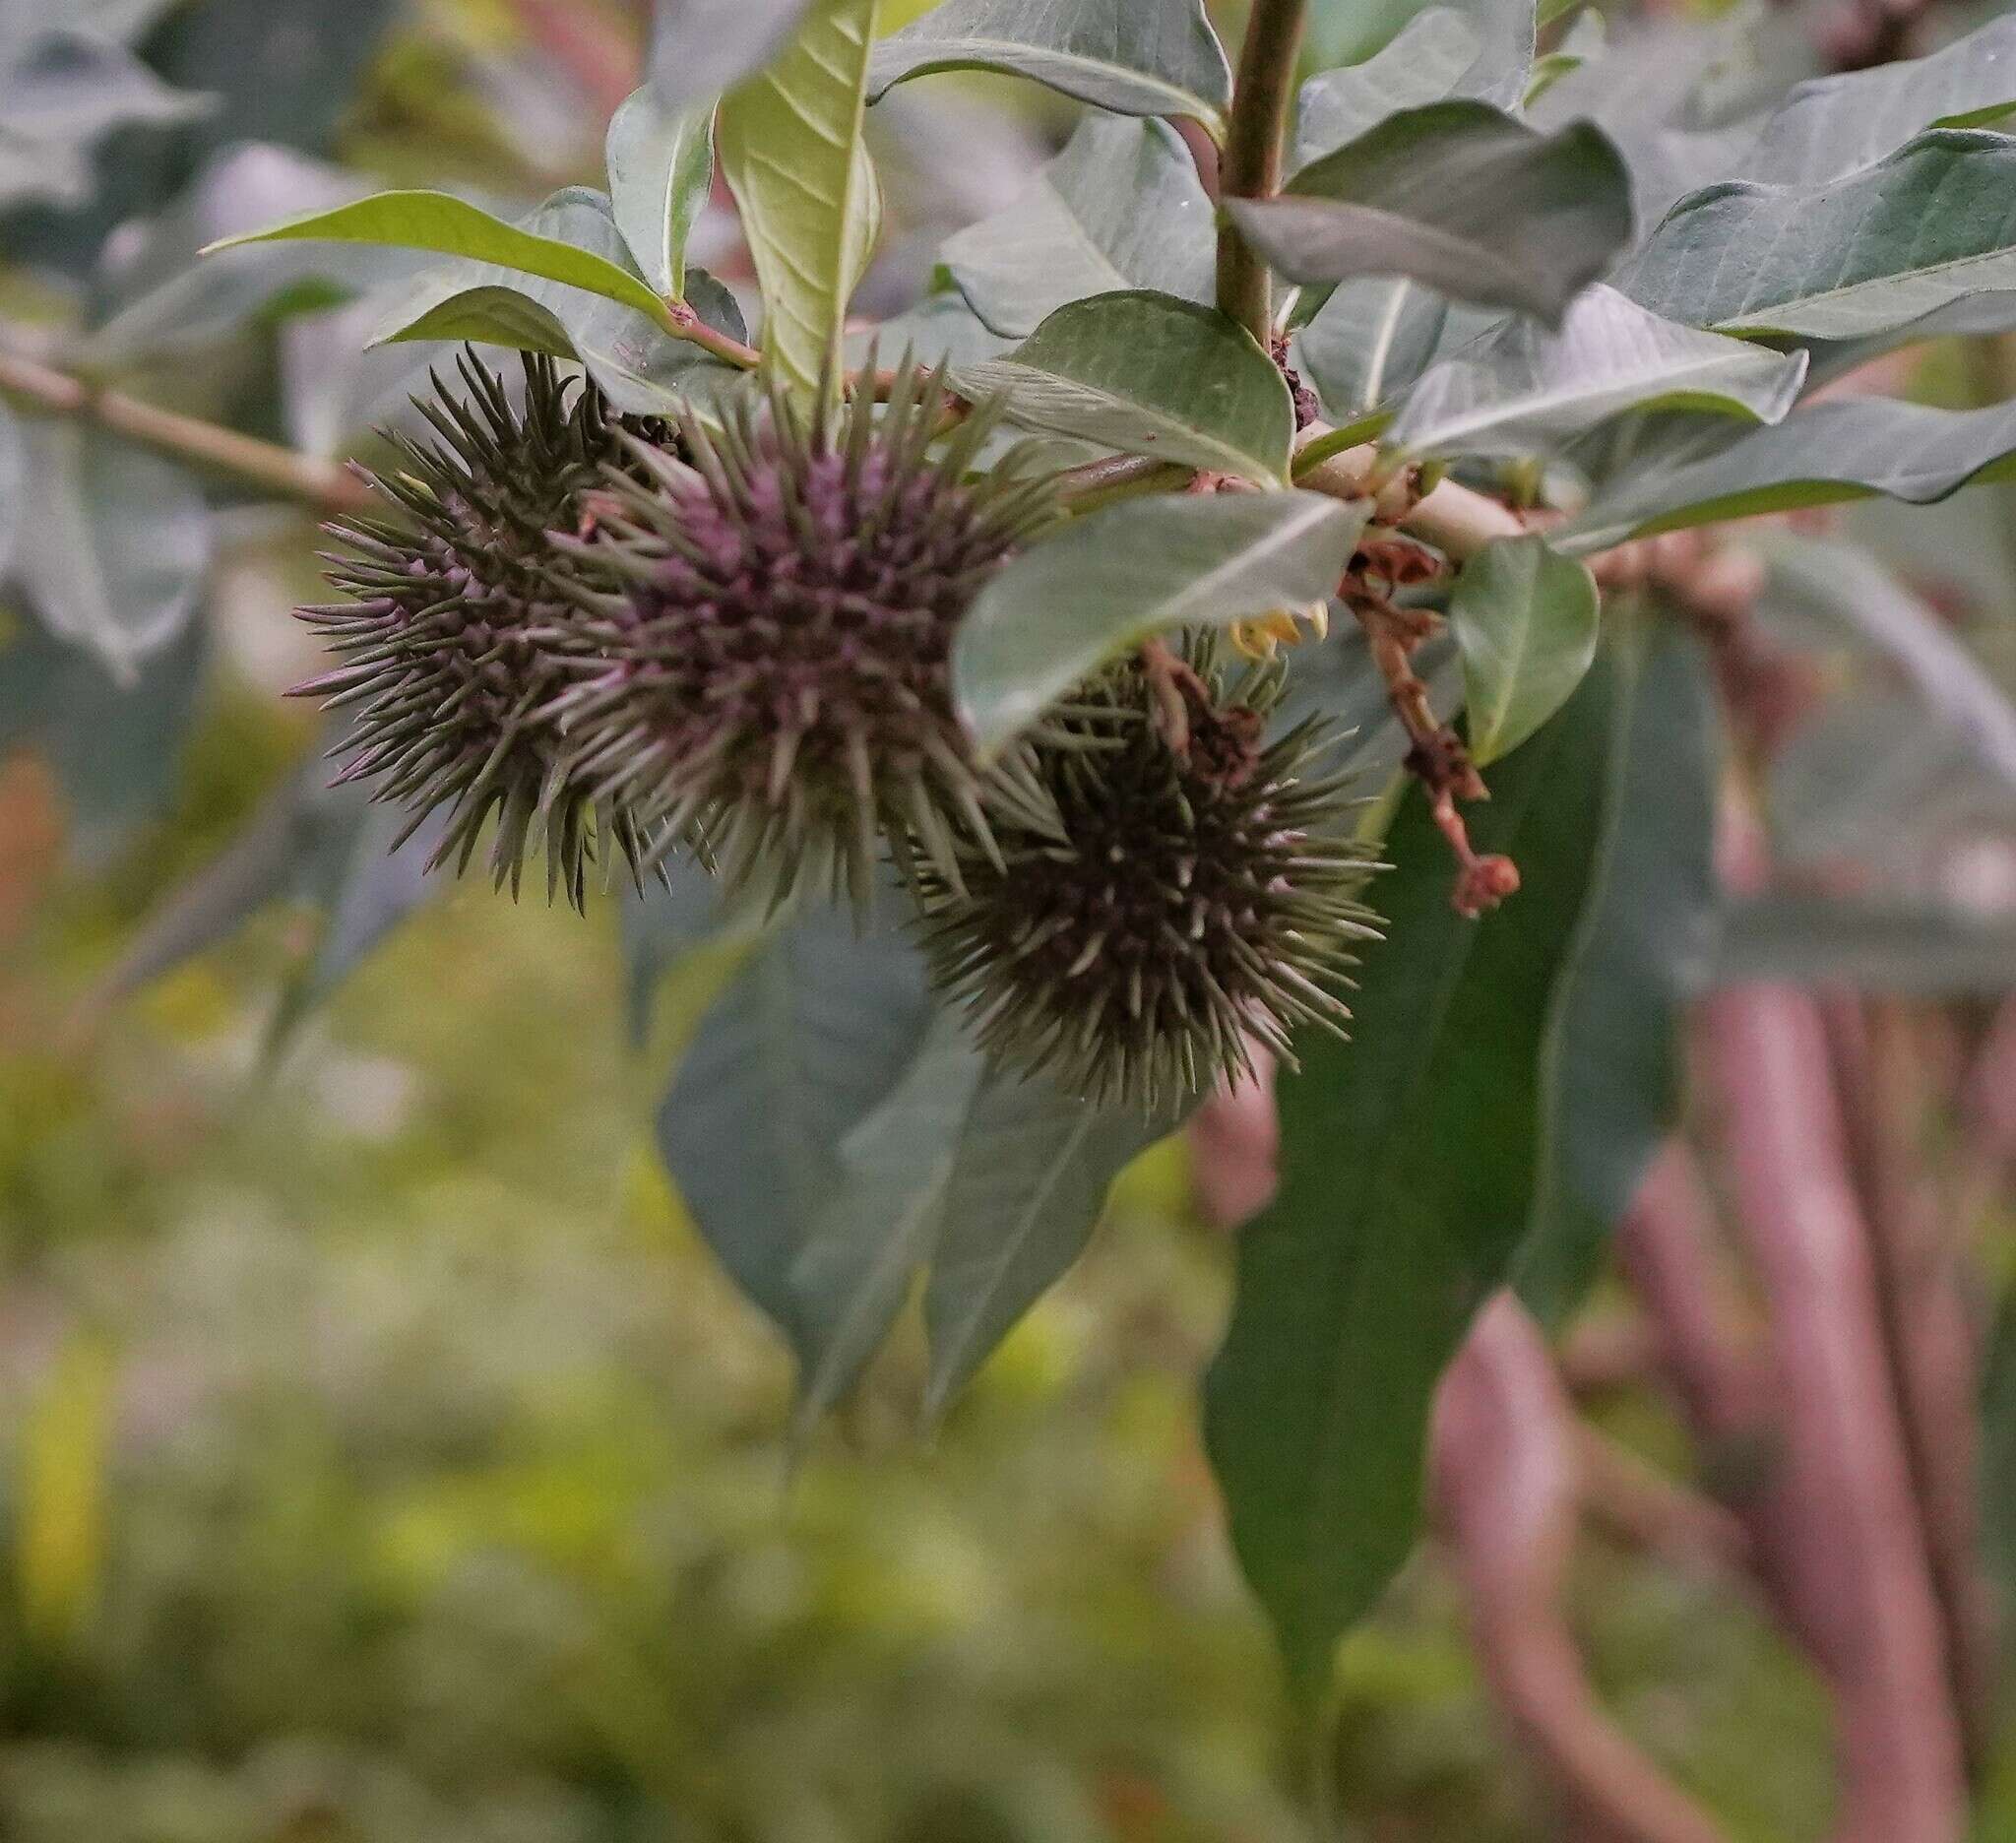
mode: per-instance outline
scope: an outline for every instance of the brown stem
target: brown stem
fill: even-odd
[[[1961,1253],[1917,1156],[1920,1082],[1912,1062],[1906,1023],[1895,1001],[1832,993],[1823,1001],[1855,1174],[1868,1223],[1883,1336],[1912,1475],[1926,1559],[1941,1618],[1948,1668],[1971,1773],[1978,1779],[1987,1763],[1994,1690],[1993,1628],[1980,1558],[1977,1471],[1979,1443],[1977,1332],[1968,1303]]]
[[[1222,198],[1265,199],[1279,191],[1288,122],[1307,0],[1252,0],[1238,68],[1226,144],[1218,172]],[[1273,324],[1271,277],[1267,267],[1228,221],[1223,221],[1218,233],[1217,298],[1220,309],[1245,327],[1265,351],[1270,346]]]
[[[228,475],[328,515],[355,512],[369,503],[369,490],[339,463],[307,455],[95,385],[22,355],[0,350],[0,395],[43,413],[77,417],[171,457]]]
[[[1480,1315],[1437,1393],[1429,1481],[1438,1524],[1449,1539],[1483,1673],[1509,1720],[1561,1798],[1573,1827],[1563,1834],[1606,1839],[1608,1843],[1721,1843],[1720,1829],[1607,1720],[1596,1699],[1558,1604],[1574,1538],[1582,1478],[1572,1414],[1538,1328],[1510,1295],[1500,1295]]]

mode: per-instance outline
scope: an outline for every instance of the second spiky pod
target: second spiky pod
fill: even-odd
[[[579,615],[565,627],[572,684],[549,708],[567,731],[584,784],[657,833],[694,841],[731,881],[782,896],[798,884],[866,902],[884,839],[919,850],[956,878],[960,836],[986,841],[1003,816],[1022,826],[1053,824],[1026,748],[982,776],[951,705],[949,663],[953,637],[976,593],[1013,550],[1057,516],[1054,488],[1008,464],[973,471],[996,417],[976,411],[949,428],[942,375],[903,365],[884,384],[880,399],[806,413],[778,394],[730,407],[718,427],[685,417],[671,446],[630,442],[631,471],[600,497],[594,537],[567,544]]]

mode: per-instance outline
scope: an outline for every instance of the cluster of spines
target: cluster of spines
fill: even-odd
[[[496,880],[517,890],[535,837],[544,840],[549,893],[562,888],[578,906],[598,850],[638,863],[648,856],[646,836],[632,816],[594,798],[570,768],[567,746],[545,711],[563,682],[550,645],[572,611],[548,581],[551,531],[574,524],[582,495],[600,481],[618,431],[598,390],[563,380],[549,357],[526,356],[523,402],[515,405],[500,378],[466,352],[458,361],[462,395],[432,377],[433,396],[414,404],[434,431],[430,441],[388,432],[397,465],[359,474],[387,504],[388,516],[354,515],[328,527],[342,548],[324,555],[331,583],[352,599],[300,609],[342,663],[296,689],[347,715],[341,781],[371,780],[375,797],[406,804],[412,814],[403,840],[438,812],[445,816],[433,859],[467,869],[488,820],[497,820],[490,859]]]
[[[1210,637],[1191,637],[1181,658],[1121,664],[1079,691],[1036,749],[1039,771],[1063,834],[997,832],[995,854],[968,842],[957,885],[925,860],[916,879],[926,947],[939,986],[965,1001],[983,1049],[1026,1074],[1046,1073],[1097,1101],[1156,1108],[1250,1071],[1256,1043],[1291,1060],[1290,1033],[1303,1023],[1341,1033],[1350,1013],[1339,992],[1357,945],[1376,936],[1376,920],[1359,900],[1373,857],[1354,835],[1350,773],[1322,773],[1320,760],[1337,738],[1313,718],[1270,741],[1262,733],[1283,690],[1280,664],[1250,664],[1228,685]],[[1182,702],[1181,723],[1167,721],[1170,692]]]
[[[577,612],[562,641],[575,681],[546,708],[567,729],[582,781],[665,840],[695,843],[734,884],[756,884],[778,899],[797,886],[866,902],[883,840],[914,844],[957,875],[956,835],[990,843],[994,813],[1036,827],[1047,821],[1026,751],[982,777],[950,702],[949,657],[955,631],[975,594],[1015,549],[1056,515],[1054,488],[1008,461],[972,473],[999,413],[977,408],[948,429],[944,373],[904,364],[884,379],[880,395],[807,416],[779,393],[730,406],[718,426],[682,417],[675,453],[657,443],[627,442],[628,472],[610,474],[591,540],[568,542]]]

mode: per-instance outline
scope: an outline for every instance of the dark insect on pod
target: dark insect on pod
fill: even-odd
[[[1061,821],[1062,837],[995,828],[996,857],[962,835],[959,888],[921,858],[915,872],[924,943],[938,985],[967,1004],[982,1046],[1008,1068],[1048,1073],[1092,1099],[1157,1111],[1251,1068],[1251,1044],[1264,1044],[1292,1063],[1291,1033],[1303,1023],[1341,1032],[1350,1013],[1337,992],[1360,943],[1377,937],[1377,918],[1358,901],[1375,858],[1354,836],[1350,775],[1323,772],[1321,759],[1338,736],[1313,718],[1271,742],[1262,733],[1282,690],[1282,667],[1252,664],[1228,686],[1211,637],[1193,637],[1183,648],[1116,666],[1077,691],[1036,745],[1037,774]]]
[[[386,504],[386,515],[347,517],[329,527],[342,550],[325,554],[330,584],[355,599],[300,609],[342,663],[294,690],[348,714],[342,780],[369,779],[376,796],[410,808],[409,835],[434,814],[446,815],[434,860],[466,870],[488,819],[497,818],[490,859],[497,882],[518,892],[527,857],[543,844],[549,889],[583,903],[588,866],[604,851],[638,865],[647,858],[644,837],[628,816],[596,802],[569,769],[561,736],[541,712],[565,682],[551,655],[550,636],[575,616],[545,576],[551,530],[576,525],[583,492],[598,483],[616,449],[615,421],[595,386],[562,379],[550,357],[526,356],[524,401],[514,404],[499,378],[468,351],[457,361],[464,394],[451,393],[436,375],[431,400],[415,402],[436,434],[430,441],[388,435],[399,456],[394,470],[364,476]]]
[[[1047,822],[1026,750],[997,774],[979,775],[951,705],[948,659],[955,628],[978,589],[1022,541],[1055,515],[1048,482],[1023,477],[1013,455],[978,477],[972,470],[998,416],[979,409],[950,427],[942,375],[904,365],[884,384],[881,403],[861,400],[806,417],[776,392],[731,406],[717,428],[690,417],[679,423],[677,452],[632,442],[627,474],[610,477],[592,540],[566,545],[582,615],[566,629],[576,678],[549,713],[565,726],[587,786],[664,837],[695,840],[731,883],[780,899],[797,886],[865,903],[882,840],[913,841],[956,878],[955,833],[985,852],[999,815],[1039,829]]]

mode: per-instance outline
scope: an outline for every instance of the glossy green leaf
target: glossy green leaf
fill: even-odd
[[[1922,135],[1886,159],[1837,182],[1796,187],[1730,181],[1692,194],[1673,207],[1617,283],[1642,304],[1672,320],[1725,331],[1842,340],[1882,333],[1981,290],[2016,286],[2016,140],[1984,131],[1938,130]]]
[[[1469,740],[1474,759],[1483,766],[1518,747],[1560,708],[1584,676],[1595,656],[1600,627],[1598,591],[1585,565],[1555,553],[1540,536],[1494,542],[1465,563],[1449,602],[1449,620],[1463,657]]]
[[[1281,1078],[1282,1182],[1276,1201],[1240,1234],[1232,1323],[1205,1383],[1205,1433],[1241,1563],[1273,1621],[1300,1699],[1321,1695],[1335,1639],[1369,1610],[1419,1533],[1422,1459],[1433,1388],[1478,1308],[1504,1280],[1528,1225],[1541,1167],[1543,1045],[1598,856],[1609,732],[1607,672],[1600,667],[1553,723],[1492,777],[1493,798],[1470,813],[1478,850],[1512,854],[1522,869],[1522,891],[1486,922],[1464,921],[1451,910],[1448,852],[1418,788],[1408,794],[1388,845],[1394,867],[1376,886],[1388,938],[1368,955],[1350,1045],[1311,1040],[1300,1072]]]
[[[701,1023],[657,1115],[657,1140],[664,1163],[706,1239],[737,1285],[783,1331],[803,1361],[815,1353],[792,1269],[844,1174],[842,1142],[894,1092],[927,1035],[933,1010],[920,959],[908,937],[890,925],[860,937],[849,916],[819,909],[791,919],[751,951]]]
[[[2016,405],[1972,412],[1949,412],[1888,399],[1820,402],[1780,423],[1732,437],[1729,419],[1683,413],[1656,415],[1619,432],[1606,477],[1588,505],[1549,538],[1568,554],[1586,554],[1634,537],[1776,511],[1882,495],[1921,504],[1933,502],[1978,479],[2000,477],[2016,454]]]
[[[875,0],[822,0],[780,57],[723,100],[716,131],[722,170],[739,208],[765,303],[765,362],[786,385],[802,393],[837,392],[846,309],[871,254],[880,222],[880,189],[861,136]]]
[[[2016,17],[2004,15],[1929,55],[1810,80],[1795,87],[1773,112],[1741,169],[1745,178],[1770,183],[1811,185],[1833,180],[1882,159],[1926,128],[1987,126],[2016,112]]]
[[[1307,491],[1162,496],[1125,501],[1075,520],[1057,535],[1031,546],[994,577],[976,598],[954,643],[953,681],[958,708],[982,754],[996,751],[1090,671],[1152,635],[1186,625],[1221,626],[1282,608],[1300,609],[1332,596],[1369,514],[1369,505],[1348,504]]]
[[[1550,1112],[1541,1182],[1515,1278],[1520,1295],[1542,1323],[1558,1329],[1588,1295],[1614,1231],[1676,1118],[1679,1104],[1681,1030],[1685,1006],[1707,982],[1720,924],[1720,889],[1713,857],[1715,812],[1721,765],[1718,708],[1709,666],[1699,642],[1668,618],[1642,622],[1608,649],[1617,676],[1608,781],[1612,791],[1598,867],[1575,954],[1557,996],[1547,1060]]]
[[[789,1277],[797,1299],[803,1362],[797,1425],[800,1434],[845,1396],[885,1339],[944,1222],[957,1146],[984,1064],[952,1014],[941,1012],[909,1070],[884,1102],[840,1142],[833,1190],[812,1221]]]
[[[1087,1246],[1115,1175],[1140,1152],[1174,1128],[1178,1120],[1146,1121],[1133,1110],[1101,1109],[1046,1080],[996,1070],[984,1077],[964,1124],[949,1178],[946,1210],[923,1300],[931,1359],[925,1412],[938,1417],[1034,1303],[1068,1270]]]
[[[670,114],[692,104],[706,105],[781,53],[810,9],[807,0],[655,0],[653,31],[648,55],[648,73],[661,108]]]
[[[493,265],[464,262],[423,275],[395,304],[375,342],[472,341],[580,360],[618,409],[637,414],[664,414],[696,392],[735,380],[737,372],[625,304],[566,284],[538,280]],[[604,194],[572,187],[550,197],[522,222],[528,233],[567,244],[629,271],[632,259]],[[702,270],[688,277],[688,304],[711,326],[739,339],[745,332],[731,295]]]
[[[1597,284],[1573,301],[1561,326],[1553,332],[1516,321],[1473,355],[1444,361],[1426,374],[1406,400],[1385,439],[1393,449],[1424,457],[1544,455],[1622,412],[1660,408],[1709,411],[1768,423],[1780,420],[1795,403],[1805,369],[1804,353],[1778,353],[1745,342],[1673,324],[1648,312],[1612,289]]]
[[[1387,45],[1363,62],[1321,72],[1302,85],[1298,97],[1293,140],[1293,167],[1300,168],[1355,139],[1394,112],[1440,100],[1454,94],[1481,50],[1479,34],[1461,13],[1445,6],[1430,6],[1415,16]]]
[[[953,372],[958,391],[976,402],[1002,393],[1010,419],[1022,426],[1084,439],[1110,448],[1269,483],[1286,484],[1294,428],[1293,405],[1282,371],[1243,328],[1216,310],[1143,290],[1100,295],[1059,308],[1014,350]]]
[[[330,240],[426,250],[492,265],[607,297],[675,332],[664,304],[635,270],[588,249],[519,227],[450,194],[426,191],[392,191],[330,209],[305,213],[262,229],[222,239],[209,247],[211,252],[286,239]]]
[[[943,246],[942,259],[964,296],[991,330],[1006,337],[1026,337],[1052,311],[1076,299],[1122,289],[1147,288],[1203,303],[1214,295],[1215,232],[1213,207],[1197,175],[1194,159],[1178,135],[1165,124],[1093,113],[1087,116],[1030,188],[1001,211],[953,235]]]
[[[932,72],[983,68],[1027,77],[1103,109],[1130,115],[1194,117],[1222,135],[1224,109],[1230,100],[1230,71],[1201,0],[941,0],[940,4],[876,45],[870,81],[871,97],[878,100],[896,83]]]
[[[202,492],[186,470],[92,426],[51,419],[23,422],[27,454],[21,520],[15,539],[14,573],[40,621],[53,633],[94,653],[121,685],[135,682],[141,661],[169,644],[186,627],[196,607],[211,556],[211,525]]]
[[[1544,137],[1496,109],[1473,100],[1451,100],[1400,112],[1300,172],[1275,200],[1228,200],[1226,207],[1248,240],[1280,274],[1300,283],[1338,282],[1360,276],[1409,277],[1464,301],[1520,309],[1555,324],[1574,295],[1606,270],[1630,236],[1629,180],[1616,152],[1598,130],[1582,122]]]
[[[685,107],[665,107],[657,90],[647,85],[628,97],[609,122],[605,153],[613,217],[643,276],[662,296],[684,298],[687,238],[709,195],[714,169],[712,99]]]
[[[1896,898],[1816,896],[1786,893],[1753,898],[1736,904],[1730,913],[1713,968],[1720,984],[1790,983],[1938,998],[1969,996],[1992,998],[2016,988],[2016,916],[2006,912],[1979,912],[1955,905]]]

